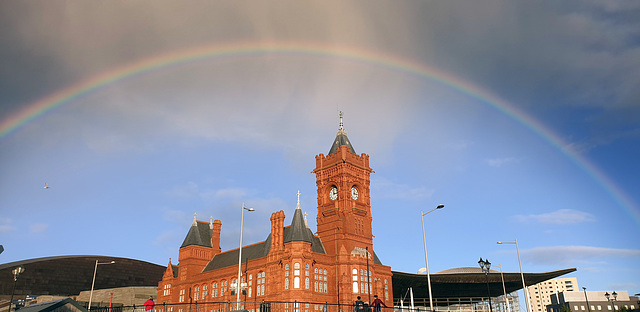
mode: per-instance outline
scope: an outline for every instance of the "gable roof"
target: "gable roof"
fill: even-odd
[[[312,230],[306,225],[300,206],[299,198],[298,203],[290,226],[284,227],[283,236],[284,236],[283,243],[298,242],[306,242],[311,243],[312,252],[326,254],[324,247],[319,237],[313,235]],[[204,268],[202,272],[205,272],[229,266],[238,265],[239,249],[235,249],[215,255]],[[271,233],[266,240],[252,245],[242,247],[242,262],[259,258],[266,257],[270,251],[271,243]]]

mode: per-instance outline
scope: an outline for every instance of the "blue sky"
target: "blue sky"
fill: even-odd
[[[289,224],[300,189],[302,206],[314,231],[316,214],[315,155],[328,152],[339,125],[338,111],[344,111],[344,125],[357,153],[370,154],[374,248],[380,259],[395,271],[414,272],[425,266],[420,213],[443,203],[445,208],[425,216],[430,272],[476,265],[481,256],[511,273],[519,270],[515,247],[495,242],[518,240],[525,272],[540,272],[575,267],[579,286],[592,290],[628,290],[630,294],[640,293],[640,252],[638,248],[640,203],[640,42],[639,3],[598,1],[557,1],[549,3],[497,0],[468,2],[454,1],[340,1],[214,2],[115,1],[107,3],[61,2],[4,2],[0,4],[0,123],[6,122],[41,99],[119,68],[157,57],[210,46],[228,46],[244,42],[253,48],[294,43],[312,50],[259,52],[206,57],[124,77],[70,100],[0,138],[0,242],[4,247],[0,263],[57,255],[104,255],[134,258],[164,265],[174,259],[196,212],[199,220],[221,219],[223,250],[238,248],[241,202],[257,211],[245,215],[245,243],[256,243],[268,237],[270,213],[284,209]],[[385,57],[443,74],[429,78],[381,61],[322,52],[347,50]],[[503,108],[514,109],[537,126],[524,123]],[[471,87],[497,102],[463,91],[462,86]],[[560,146],[539,134],[544,129]]]

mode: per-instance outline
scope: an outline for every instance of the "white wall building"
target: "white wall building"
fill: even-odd
[[[577,278],[574,277],[570,278],[558,278],[552,279],[527,287],[532,312],[542,312],[546,311],[546,306],[552,304],[551,297],[553,295],[562,292],[579,292],[580,288],[578,287]]]

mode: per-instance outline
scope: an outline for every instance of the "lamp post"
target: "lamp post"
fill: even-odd
[[[591,312],[587,296],[586,287],[582,287],[584,292],[586,304],[588,309],[588,312]]]
[[[99,260],[96,260],[94,270],[92,284],[91,288],[89,301],[88,305],[88,309],[89,311],[91,310],[92,296],[94,288],[96,274],[98,265],[107,264],[114,264],[115,262],[116,261],[106,262],[100,263]]]
[[[250,211],[254,211],[254,209],[245,207],[243,202],[242,206],[241,215],[241,221],[240,244],[239,248],[238,269],[238,274],[236,284],[236,292],[237,306],[237,310],[240,310],[240,298],[241,284],[241,280],[242,250],[243,230],[244,210]]]
[[[488,295],[488,299],[490,308],[490,312],[492,312],[491,296],[490,291],[488,276],[488,275],[490,271],[491,264],[487,258],[486,261],[481,258],[478,262],[479,265],[486,276],[486,280]]]
[[[499,265],[500,269],[502,282],[503,290],[504,295],[506,304],[507,306],[507,312],[511,312],[510,310],[510,306],[506,291],[505,283],[504,280],[503,271],[501,265]]]
[[[426,269],[427,273],[427,277],[429,292],[429,296],[430,308],[432,312],[433,310],[432,290],[431,287],[430,274],[428,260],[427,251],[426,238],[424,224],[424,216],[434,211],[435,210],[444,208],[444,204],[439,204],[437,207],[425,213],[421,212],[422,225],[423,235],[424,248],[425,254]]]
[[[615,311],[615,305],[614,300],[615,302],[617,298],[617,294],[614,290],[613,293],[610,295],[607,291],[605,294],[606,299],[610,302],[612,306],[612,310]],[[613,298],[610,297],[613,296]]]
[[[24,272],[24,268],[20,266],[18,267],[13,269],[12,271],[14,282],[14,284],[11,297],[9,308],[9,312],[11,311],[11,307],[13,302],[13,299],[17,282],[17,281],[19,274],[23,273]]]
[[[506,242],[498,241],[497,244],[515,244],[517,252],[518,259],[521,276],[522,283],[523,287],[523,291],[528,312],[532,311],[530,305],[528,293],[528,291],[526,287],[525,281],[522,268],[521,262],[518,245],[517,239],[516,238],[514,242]]]

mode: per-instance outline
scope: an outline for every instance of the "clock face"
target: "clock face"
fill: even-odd
[[[352,187],[351,191],[351,195],[352,199],[357,200],[359,196],[358,191],[356,188],[357,187]]]
[[[332,187],[330,191],[329,196],[331,200],[336,200],[338,196],[338,191],[336,187]]]

